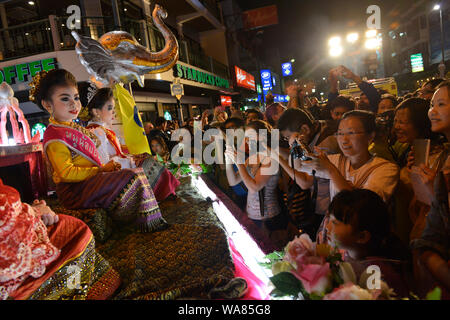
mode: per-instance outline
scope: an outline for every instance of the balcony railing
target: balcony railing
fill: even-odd
[[[0,61],[15,59],[21,57],[52,51],[67,50],[73,50],[76,43],[69,30],[66,25],[67,17],[63,17],[49,16],[49,18],[26,24],[12,27],[4,29],[0,29]],[[154,51],[159,51],[163,49],[165,45],[165,41],[163,36],[159,30],[153,25],[143,20],[136,20],[124,19],[122,22],[122,30],[126,31],[133,35],[138,41],[138,42]],[[192,48],[187,41],[179,41],[179,60],[186,63],[216,74],[222,77],[229,79],[229,70],[227,66],[206,55],[201,51]],[[91,37],[97,39],[107,32],[119,29],[115,25],[113,17],[101,16],[95,17],[82,17],[80,23],[81,29],[76,31],[80,34]]]
[[[0,29],[0,60],[6,60],[51,51],[53,50],[52,35],[49,19],[44,19],[38,21],[8,28]]]

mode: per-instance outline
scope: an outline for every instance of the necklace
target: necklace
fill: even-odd
[[[72,121],[68,122],[62,122],[62,124],[69,126],[74,129],[82,133],[87,136],[95,143],[96,147],[99,147],[100,145],[100,141],[94,133],[80,125]],[[59,124],[59,122],[53,118],[51,118],[48,120],[52,123]]]

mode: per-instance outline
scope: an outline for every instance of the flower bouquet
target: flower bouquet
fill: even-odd
[[[267,261],[260,264],[271,269],[273,275],[270,279],[275,288],[271,293],[272,297],[279,298],[290,296],[295,299],[322,300],[364,300],[391,299],[395,294],[384,281],[379,280],[377,288],[373,289],[370,277],[371,273],[364,272],[358,281],[351,264],[343,261],[342,252],[327,244],[319,244],[313,243],[307,234],[303,234],[289,243],[282,252],[275,252],[266,256]]]

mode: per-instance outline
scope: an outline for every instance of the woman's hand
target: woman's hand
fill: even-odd
[[[430,204],[431,203],[433,198],[434,198],[434,181],[437,174],[438,173],[434,170],[428,167],[423,164],[422,163],[419,167],[415,166],[411,169],[411,174],[416,174],[419,178],[419,183],[421,183],[425,188],[423,191],[428,199]]]
[[[133,160],[135,164],[137,167],[141,166],[144,161],[151,156],[147,153],[142,153],[144,154],[134,155],[133,156]]]
[[[59,218],[57,214],[53,212],[53,210],[48,206],[46,204],[45,200],[34,200],[32,207],[35,211],[38,216],[40,216],[46,226],[49,226],[54,224],[58,222]]]
[[[333,165],[326,154],[323,150],[317,147],[314,147],[315,154],[313,159],[312,162],[312,167],[317,171],[326,171],[329,173]]]
[[[101,172],[112,172],[121,170],[121,166],[120,163],[113,161],[115,160],[110,160],[108,163],[101,167]]]

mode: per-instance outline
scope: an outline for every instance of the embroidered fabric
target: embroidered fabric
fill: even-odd
[[[57,258],[61,251],[51,244],[47,234],[47,229],[40,217],[30,205],[21,203],[19,193],[13,188],[4,185],[0,178],[0,300],[6,299],[10,293],[17,289],[28,276],[38,278],[45,273],[46,266]]]

